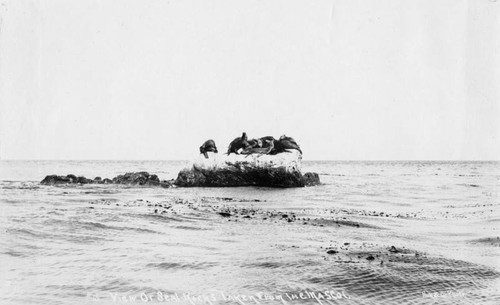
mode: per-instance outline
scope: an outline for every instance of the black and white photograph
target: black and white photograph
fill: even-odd
[[[157,304],[180,305],[353,305],[500,304],[500,0],[0,0],[0,305],[60,305]]]

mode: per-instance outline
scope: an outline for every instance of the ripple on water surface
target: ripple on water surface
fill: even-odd
[[[291,304],[319,304],[314,298],[291,300],[285,298],[303,292],[341,291],[351,298],[323,304],[500,304],[498,291],[500,275],[497,266],[478,263],[485,254],[498,258],[499,237],[494,234],[498,228],[498,164],[410,162],[393,163],[319,162],[306,165],[322,173],[324,184],[315,188],[276,190],[265,188],[189,189],[164,189],[106,186],[40,186],[37,182],[2,181],[0,197],[3,210],[0,225],[6,237],[1,239],[0,270],[9,292],[0,297],[1,304],[113,304],[115,297],[157,292],[207,295],[215,289],[228,295],[243,294],[255,296],[261,293],[283,297]],[[156,173],[176,173],[168,162],[118,163],[112,173],[137,167]],[[91,163],[84,163],[82,173],[92,170],[102,176],[110,176]],[[476,256],[462,260],[455,258],[454,253],[465,249]],[[283,304],[278,298],[259,301],[263,304]],[[66,172],[77,172],[78,162],[73,162]],[[241,304],[236,301],[224,302],[218,294],[218,303]],[[469,230],[456,230],[474,226]]]

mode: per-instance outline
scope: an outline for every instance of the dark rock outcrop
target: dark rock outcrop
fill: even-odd
[[[303,176],[300,171],[301,163],[301,154],[297,150],[275,156],[254,154],[247,156],[233,155],[211,159],[201,159],[194,163],[191,167],[180,171],[177,178],[174,183],[180,187],[226,187],[249,186],[282,187],[280,188],[310,186],[319,184],[319,176],[315,173],[307,173]]]
[[[303,182],[305,186],[313,186],[321,184],[319,176],[317,173],[310,172],[306,172],[302,177]]]
[[[284,168],[279,167],[277,168],[255,168],[242,171],[230,169],[208,170],[196,168],[182,170],[175,181],[175,184],[180,187],[225,187],[248,186],[287,187],[301,187],[306,185],[304,180],[300,172],[289,172]]]
[[[153,186],[170,187],[174,184],[172,180],[162,180],[161,182],[157,175],[151,175],[147,172],[138,172],[134,173],[127,173],[123,175],[120,175],[112,179],[97,177],[93,180],[82,176],[77,177],[74,175],[61,176],[55,175],[50,175],[45,177],[40,183],[44,185],[71,184],[115,184],[136,185]]]
[[[120,175],[112,179],[113,184],[119,184],[140,185],[146,185],[155,186],[160,184],[160,181],[157,175],[151,175],[147,172],[137,172],[133,173],[127,173],[123,175]]]
[[[73,183],[77,183],[77,178],[73,179],[69,176],[73,176],[74,175],[63,176],[51,175],[47,175],[41,182],[41,184],[47,185],[64,184]]]
[[[95,182],[91,179],[86,178],[86,177],[81,176],[77,178],[77,183],[84,184],[91,184]]]
[[[160,180],[158,176],[144,171],[140,172],[131,172],[116,176],[112,179],[98,177],[91,179],[81,176],[70,175],[64,176],[50,175],[45,177],[40,183],[44,185],[73,184],[110,184],[169,187],[175,186],[184,187],[228,187],[251,186],[277,187],[282,188],[311,186],[320,184],[320,179],[317,173],[301,173],[301,154],[297,149],[276,155],[263,155],[259,154],[220,156],[208,159],[201,158],[193,163],[190,167],[180,171],[176,180]]]

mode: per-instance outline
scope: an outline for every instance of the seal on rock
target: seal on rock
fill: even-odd
[[[230,144],[228,148],[227,154],[229,155],[232,153],[239,154],[238,150],[247,148],[250,146],[248,142],[247,136],[245,132],[243,132],[241,137],[235,138]]]
[[[212,139],[208,139],[210,140],[205,141],[201,147],[200,145],[200,154],[203,154],[208,160],[208,156],[207,152],[211,152],[218,153],[218,151],[215,143]]]
[[[247,141],[249,145],[251,148],[255,148],[262,147],[262,141],[259,139],[252,139]]]
[[[268,154],[274,149],[274,145],[273,141],[268,140],[267,142],[266,140],[266,147],[249,147],[243,150],[241,153],[242,154],[250,155],[251,154]]]
[[[264,148],[269,146],[272,141],[273,145],[276,140],[273,136],[264,136],[266,137],[262,137],[258,140],[260,140],[262,144],[262,145],[260,146]]]
[[[282,135],[279,140],[279,141],[282,145],[284,149],[295,149],[299,151],[302,155],[302,152],[299,146],[296,142],[292,137],[287,137],[286,135]]]

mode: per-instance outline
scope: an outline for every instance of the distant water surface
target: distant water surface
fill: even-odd
[[[171,179],[189,163],[178,161],[0,161],[0,304],[114,304],[121,303],[180,304],[500,304],[500,162],[316,162],[303,162],[303,171],[318,171],[323,184],[315,187],[288,189],[274,189],[257,187],[231,188],[169,188],[110,185],[77,185],[43,186],[38,183],[48,174],[111,177],[131,171],[147,171],[158,175],[161,179]]]

